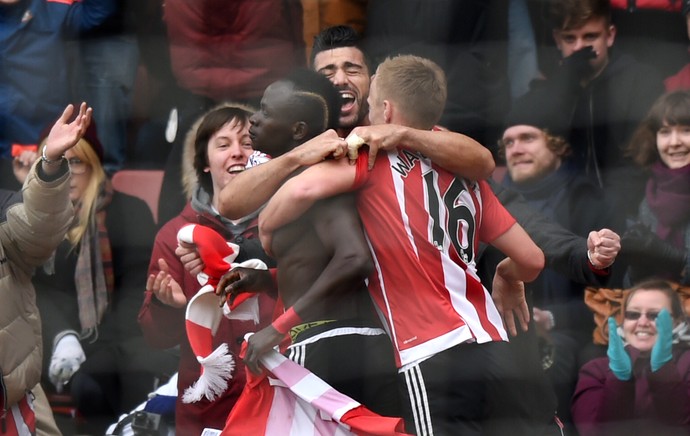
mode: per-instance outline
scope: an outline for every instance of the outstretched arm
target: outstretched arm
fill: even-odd
[[[270,253],[272,233],[277,229],[295,220],[311,207],[316,201],[349,191],[353,188],[357,168],[348,164],[346,159],[339,160],[329,160],[312,166],[285,183],[271,199],[259,216],[259,228],[261,241],[265,250]]]
[[[489,150],[473,139],[465,135],[445,130],[423,130],[392,124],[382,124],[378,125],[356,127],[351,134],[357,134],[369,147],[369,169],[372,168],[379,150],[390,150],[396,147],[400,147],[419,152],[450,172],[470,180],[479,180],[489,178],[494,170],[495,163]]]
[[[294,172],[300,168],[318,163],[329,157],[340,158],[344,156],[346,151],[346,142],[333,130],[329,130],[304,143],[288,152],[269,161],[238,174],[234,179],[223,188],[220,194],[219,210],[222,215],[230,219],[239,219],[257,210],[268,201],[286,179]]]
[[[47,137],[44,145],[42,151],[45,158],[41,163],[41,167],[45,174],[50,176],[59,173],[64,153],[69,149],[76,145],[80,138],[82,138],[90,123],[93,110],[83,102],[79,107],[78,113],[72,122],[69,122],[75,108],[71,104],[66,107],[61,116],[52,127]]]

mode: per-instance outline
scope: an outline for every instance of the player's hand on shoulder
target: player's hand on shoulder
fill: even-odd
[[[309,166],[320,162],[328,158],[333,158],[338,159],[344,157],[347,152],[347,145],[344,139],[339,137],[335,130],[330,129],[300,145],[289,152],[296,156],[301,166]]]

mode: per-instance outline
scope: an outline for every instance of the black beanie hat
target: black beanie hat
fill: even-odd
[[[560,136],[567,139],[570,125],[562,109],[558,105],[551,102],[546,102],[539,99],[532,98],[533,96],[527,95],[514,103],[505,120],[504,130],[510,127],[518,125],[529,125],[543,130],[547,130],[551,135]]]

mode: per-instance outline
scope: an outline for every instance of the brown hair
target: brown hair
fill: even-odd
[[[684,125],[690,126],[690,91],[674,91],[662,95],[655,102],[647,115],[638,126],[624,153],[637,164],[643,167],[648,167],[660,160],[657,145],[656,134],[664,124],[671,126]]]
[[[562,159],[571,155],[572,151],[571,147],[567,140],[561,136],[552,135],[547,129],[540,129],[544,135],[547,148]],[[505,144],[502,138],[498,140],[499,150],[499,157],[505,160]],[[536,125],[532,127],[539,129]]]
[[[605,18],[607,26],[611,24],[611,6],[609,0],[556,0],[551,2],[551,6],[549,12],[549,16],[552,28],[558,30],[568,30],[577,29],[583,26],[590,20],[596,18]]]
[[[390,100],[395,102],[412,126],[421,129],[431,129],[439,120],[444,110],[447,96],[447,84],[445,75],[442,69],[431,60],[411,55],[402,55],[386,59],[377,69],[376,78],[379,100]]]
[[[193,164],[200,186],[204,188],[209,194],[213,195],[213,182],[210,174],[203,170],[209,165],[208,158],[208,142],[212,136],[227,124],[231,123],[237,124],[241,127],[247,126],[252,113],[245,107],[238,105],[236,106],[223,106],[213,110],[204,116],[196,131],[194,143],[194,155]]]
[[[668,281],[660,279],[649,279],[641,282],[631,288],[630,289],[623,303],[623,310],[626,310],[629,302],[634,294],[645,291],[658,291],[664,293],[668,298],[671,304],[671,316],[674,320],[683,319],[685,318],[685,314],[679,294],[674,290]]]

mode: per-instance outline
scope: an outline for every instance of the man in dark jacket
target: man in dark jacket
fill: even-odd
[[[638,63],[632,57],[612,51],[616,35],[616,28],[611,22],[611,10],[609,0],[588,0],[584,1],[560,0],[553,3],[550,12],[554,39],[562,57],[560,68],[546,80],[535,83],[532,88],[522,99],[534,105],[551,105],[558,102],[558,110],[567,115],[569,130],[566,137],[572,146],[574,163],[601,187],[606,188],[619,205],[622,214],[633,211],[641,198],[643,178],[631,166],[622,151],[634,130],[653,102],[663,91],[661,76],[652,68]]]
[[[591,180],[575,169],[570,158],[571,146],[562,136],[564,124],[560,112],[547,106],[535,107],[516,106],[509,115],[507,126],[499,143],[499,154],[506,158],[507,172],[503,185],[519,193],[525,198],[527,205],[577,235],[584,238],[593,230],[604,229],[599,232],[605,238],[615,238],[614,232],[605,229],[614,223],[612,210],[605,200],[603,191]],[[537,334],[552,347],[547,355],[546,372],[552,382],[559,400],[559,414],[566,422],[569,418],[570,400],[577,376],[577,355],[580,348],[590,341],[594,326],[592,316],[583,299],[584,285],[548,267],[542,272],[537,280],[529,285],[532,291],[534,319]]]

